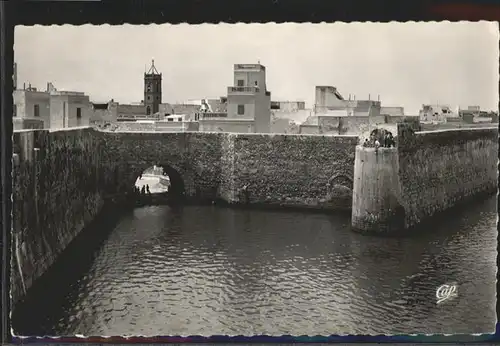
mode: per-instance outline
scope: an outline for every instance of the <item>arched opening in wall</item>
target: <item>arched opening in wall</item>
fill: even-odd
[[[329,179],[329,186],[343,186],[348,188],[352,190],[353,188],[353,179],[343,174],[338,174],[333,176]]]
[[[183,179],[179,172],[170,166],[164,164],[162,165],[153,165],[140,172],[135,182],[135,189],[142,202],[154,204],[181,203],[185,197],[185,187]]]
[[[352,200],[353,182],[351,178],[347,176],[342,174],[338,174],[331,177],[328,182],[327,187],[327,194],[326,199],[329,205],[333,206],[337,209],[342,210],[350,210],[352,204]]]

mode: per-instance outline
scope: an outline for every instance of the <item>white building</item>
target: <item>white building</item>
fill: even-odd
[[[249,133],[269,133],[271,125],[271,103],[270,99],[271,95],[266,86],[266,71],[265,66],[258,64],[236,64],[234,67],[234,81],[233,86],[228,87],[227,94],[227,112],[215,113],[211,113],[205,108],[197,115],[200,125],[200,131],[230,132]]]
[[[14,102],[14,118],[21,119],[34,119],[43,121],[43,128],[62,128],[84,126],[90,125],[90,118],[92,111],[92,106],[87,95],[82,92],[64,91],[57,91],[50,82],[45,91],[40,91],[30,85],[24,85],[22,89],[16,89],[13,94]]]
[[[448,117],[457,117],[458,115],[454,112],[451,109],[448,105],[422,105],[422,109],[419,112],[419,117],[421,122],[444,123],[446,123]]]

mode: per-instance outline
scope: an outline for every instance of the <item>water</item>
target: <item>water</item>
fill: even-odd
[[[19,310],[13,321],[15,330],[22,335],[204,335],[223,334],[227,335],[282,334],[301,335],[443,333],[481,333],[494,331],[496,294],[496,196],[459,211],[445,220],[435,222],[433,231],[414,237],[402,239],[363,236],[349,231],[349,215],[329,215],[294,212],[244,210],[190,206],[175,210],[163,205],[139,208],[122,215],[118,223],[108,223],[107,238],[101,241],[93,235],[94,251],[81,245],[74,248],[45,281]],[[458,283],[458,298],[436,305],[436,288],[449,281]]]

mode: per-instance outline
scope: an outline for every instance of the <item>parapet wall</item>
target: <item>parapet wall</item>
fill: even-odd
[[[54,262],[58,256],[88,223],[93,220],[102,207],[104,196],[114,190],[115,182],[108,166],[109,161],[102,149],[102,141],[98,133],[88,128],[61,131],[37,130],[27,130],[15,132],[13,139],[13,221],[11,270],[12,276],[11,295],[14,303],[18,301],[32,285]]]
[[[230,203],[276,205],[339,209],[350,208],[352,196],[352,183],[354,160],[354,150],[358,140],[357,136],[277,135],[255,134],[230,134],[224,142],[224,150],[226,154],[224,160],[225,167],[224,171],[228,172],[226,186],[223,190],[223,196]]]
[[[496,191],[498,175],[498,128],[493,128],[463,129],[422,132],[416,132],[413,136],[408,136],[398,142],[399,162],[399,174],[402,198],[406,215],[406,226],[411,227],[426,218],[451,207],[462,201],[479,193]]]

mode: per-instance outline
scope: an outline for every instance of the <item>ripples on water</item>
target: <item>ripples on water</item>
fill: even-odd
[[[493,331],[496,320],[495,310],[496,254],[496,196],[442,222],[436,223],[434,231],[421,236],[403,239],[370,237],[351,232],[349,216],[304,213],[226,209],[213,207],[186,207],[177,211],[165,206],[140,208],[124,215],[89,262],[88,266],[64,292],[64,298],[54,299],[48,315],[46,310],[31,317],[31,323],[18,323],[21,334],[45,333],[55,335],[190,335],[237,334],[302,335],[413,333],[477,333]],[[448,282],[458,282],[460,297],[437,306],[435,293],[438,286]],[[77,250],[72,261],[79,261]]]

